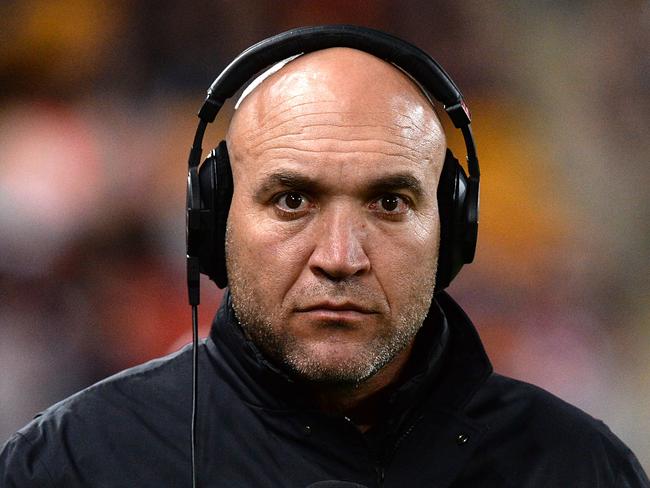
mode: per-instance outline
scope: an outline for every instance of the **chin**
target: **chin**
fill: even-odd
[[[363,348],[337,343],[321,344],[310,347],[292,351],[285,355],[285,365],[292,375],[309,382],[336,385],[344,385],[359,384],[372,376],[386,364],[385,358],[380,357]]]

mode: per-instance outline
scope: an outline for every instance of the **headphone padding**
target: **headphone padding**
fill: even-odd
[[[460,270],[465,262],[463,252],[463,247],[467,225],[466,212],[467,178],[465,171],[451,151],[447,149],[445,159],[438,184],[437,193],[440,222],[440,241],[435,290],[439,291],[447,287]]]
[[[199,171],[199,178],[203,208],[209,209],[205,240],[200,247],[199,254],[200,270],[216,283],[218,287],[223,288],[227,286],[227,276],[225,254],[225,240],[228,214],[233,191],[233,184],[232,175],[227,148],[225,141],[221,141],[217,147],[203,163]]]

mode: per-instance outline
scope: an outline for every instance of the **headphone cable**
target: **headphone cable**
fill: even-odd
[[[192,404],[191,427],[191,453],[192,475],[192,488],[198,488],[197,480],[196,451],[197,444],[196,433],[197,406],[198,388],[198,309],[197,305],[192,305],[192,387]]]

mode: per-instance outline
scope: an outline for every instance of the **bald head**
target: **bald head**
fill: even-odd
[[[394,122],[393,135],[404,140],[418,140],[417,144],[405,149],[409,157],[433,163],[434,171],[439,170],[446,145],[444,132],[430,102],[421,90],[409,77],[396,67],[367,53],[349,48],[331,48],[300,56],[267,77],[241,101],[230,125],[227,140],[234,165],[255,155],[261,141],[266,139],[262,134],[273,135],[285,132],[296,137],[311,132],[318,132],[319,127],[302,124],[315,110],[328,115],[318,122],[339,127],[350,136],[355,129],[363,138],[364,126],[371,126],[390,113]],[[398,150],[394,140],[392,150]],[[291,117],[282,116],[291,111]]]

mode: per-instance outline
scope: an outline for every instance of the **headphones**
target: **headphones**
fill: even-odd
[[[462,131],[467,153],[468,176],[451,151],[447,150],[437,190],[440,220],[440,244],[435,291],[445,289],[464,264],[472,262],[475,252],[478,228],[479,190],[480,171],[470,124],[471,116],[456,85],[442,68],[426,53],[409,43],[380,31],[356,26],[338,25],[300,28],[291,30],[261,41],[243,52],[229,64],[210,86],[207,97],[198,114],[200,120],[189,156],[188,173],[186,226],[189,303],[198,306],[200,273],[205,274],[221,288],[227,287],[228,281],[225,259],[225,239],[227,219],[233,191],[232,173],[225,141],[221,141],[199,168],[202,150],[201,146],[207,124],[213,122],[225,101],[232,96],[249,80],[262,70],[289,57],[333,47],[347,47],[366,52],[395,65],[417,82],[426,94],[441,103],[455,126]]]

